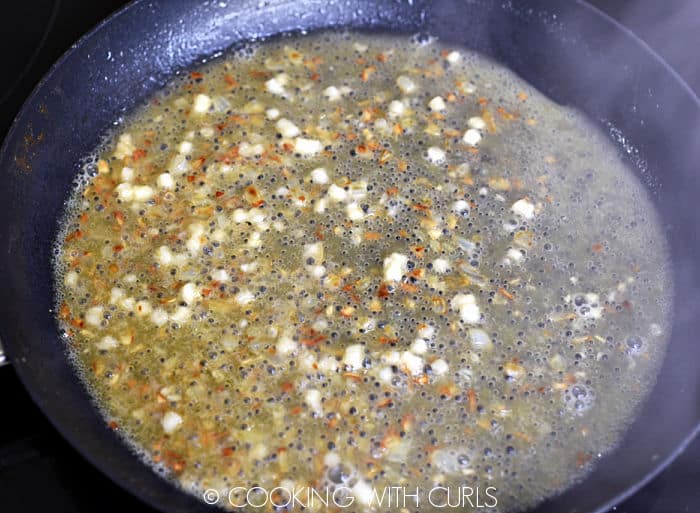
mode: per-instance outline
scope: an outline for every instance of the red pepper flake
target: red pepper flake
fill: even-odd
[[[84,235],[82,231],[78,229],[79,230],[76,230],[70,234],[65,238],[65,242],[69,242],[75,239],[81,239]]]
[[[132,154],[132,158],[134,162],[136,162],[141,159],[146,157],[147,153],[147,151],[143,149],[136,149]]]
[[[119,253],[120,252],[124,249],[124,246],[120,244],[113,246],[113,250],[115,253]]]
[[[215,193],[215,197],[219,198],[223,196],[224,196],[225,192],[223,191],[216,191]]]
[[[388,297],[391,293],[389,290],[388,286],[386,283],[382,283],[376,295],[380,298],[384,298]]]
[[[229,85],[231,87],[235,87],[239,84],[238,83],[230,74],[226,74],[223,78],[227,85]]]
[[[512,293],[508,292],[505,288],[501,287],[497,290],[499,291],[497,292],[510,301],[514,301],[515,297]]]
[[[392,407],[393,405],[394,404],[392,399],[391,398],[387,398],[377,404],[377,408],[383,408]]]
[[[473,414],[474,413],[476,413],[478,404],[478,400],[477,395],[474,389],[470,387],[467,391],[467,395],[469,408],[469,412]]]
[[[112,420],[108,423],[108,427],[113,430],[118,430],[119,428],[119,426],[117,422]]]
[[[375,71],[376,71],[377,67],[372,65],[365,68],[363,70],[361,74],[361,78],[364,82],[368,81],[371,76]]]
[[[583,451],[579,451],[577,454],[576,459],[576,463],[578,467],[582,467],[586,465],[592,459],[592,455]]]
[[[195,175],[189,175],[187,176],[187,180],[189,183],[193,183],[195,181],[196,177]]]
[[[65,302],[61,304],[59,312],[59,318],[66,320],[70,318],[70,310],[67,304]]]
[[[270,75],[270,73],[266,71],[260,70],[251,70],[249,73],[250,76],[254,78],[268,78]]]
[[[221,452],[222,456],[225,457],[229,457],[233,455],[234,451],[234,449],[230,447],[224,447]]]
[[[204,77],[204,75],[200,72],[194,71],[190,73],[190,77],[193,79],[200,79]]]
[[[360,382],[362,381],[362,377],[358,374],[350,372],[346,372],[341,375],[345,378],[346,378],[350,379],[356,382]]]
[[[285,382],[280,385],[281,390],[285,393],[290,394],[293,392],[295,387],[293,383],[289,382]]]
[[[318,225],[315,231],[315,235],[317,239],[321,241],[325,240],[325,236],[323,232],[324,228],[323,225]]]

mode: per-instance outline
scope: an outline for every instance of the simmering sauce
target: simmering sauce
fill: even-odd
[[[57,317],[76,368],[107,419],[148,463],[194,495],[212,488],[225,497],[233,487],[346,487],[356,503],[348,511],[379,510],[374,492],[390,486],[429,490],[436,486],[494,488],[500,512],[520,510],[562,490],[587,474],[599,456],[615,446],[653,382],[667,343],[670,289],[665,238],[647,194],[604,135],[577,113],[553,103],[509,71],[480,56],[433,41],[350,33],[324,33],[260,43],[182,74],[118,125],[95,153],[71,195],[56,244]],[[408,511],[437,509],[423,497]]]

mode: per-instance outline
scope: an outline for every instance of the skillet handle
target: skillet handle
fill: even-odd
[[[2,345],[2,343],[0,340],[0,367],[1,367],[10,363],[6,356],[4,352],[4,349]]]

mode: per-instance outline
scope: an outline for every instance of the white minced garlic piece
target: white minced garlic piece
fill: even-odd
[[[254,301],[255,297],[253,293],[245,289],[244,289],[237,293],[234,298],[239,305],[245,305],[249,304]]]
[[[463,137],[463,141],[471,146],[475,146],[481,141],[482,137],[481,133],[477,129],[471,128],[464,133]]]
[[[157,326],[163,326],[168,320],[168,315],[165,310],[161,308],[157,308],[157,309],[153,311],[150,317],[151,321]]]
[[[316,201],[314,208],[314,212],[320,214],[324,213],[326,210],[328,202],[327,198],[321,198]]]
[[[303,251],[303,257],[305,260],[309,258],[313,258],[316,263],[321,263],[324,259],[324,247],[322,242],[316,242],[316,243],[305,244]]]
[[[167,411],[164,415],[161,421],[161,424],[166,434],[171,434],[175,432],[180,426],[184,422],[181,416],[175,412],[171,411]]]
[[[154,195],[154,191],[152,187],[145,185],[138,185],[133,187],[133,201],[147,201],[151,199]]]
[[[102,321],[102,318],[104,310],[103,306],[95,306],[88,309],[85,315],[85,322],[90,325],[95,326],[99,326]]]
[[[391,368],[392,367],[383,367],[379,372],[379,379],[386,383],[391,383],[393,378],[393,372]]]
[[[192,304],[200,295],[196,285],[194,283],[188,282],[181,289],[180,294],[181,298],[184,302],[188,304]]]
[[[510,248],[507,252],[507,258],[512,261],[519,262],[525,257],[521,251],[514,248]]]
[[[470,128],[477,130],[484,130],[486,127],[486,122],[481,117],[477,116],[468,119],[467,124]]]
[[[100,341],[95,344],[96,348],[100,350],[109,350],[114,348],[118,346],[118,341],[114,337],[110,336],[104,336]]]
[[[398,253],[392,253],[391,255],[385,258],[383,263],[384,267],[384,281],[393,281],[397,282],[400,281],[407,270],[407,266],[409,258],[405,255]]]
[[[175,181],[169,173],[166,172],[159,175],[157,179],[157,184],[161,189],[170,190],[174,189],[175,185]]]
[[[276,120],[280,115],[280,111],[275,108],[271,108],[266,110],[266,117],[270,120]]]
[[[227,281],[231,278],[229,274],[226,270],[222,269],[217,269],[212,273],[212,277],[215,281],[222,282]]]
[[[463,322],[469,324],[475,324],[480,322],[481,315],[479,307],[476,303],[476,297],[472,294],[457,294],[450,302],[453,310],[458,311]]]
[[[249,237],[247,245],[253,248],[257,248],[261,247],[263,243],[261,233],[256,231],[257,232],[252,232]]]
[[[323,146],[321,142],[317,140],[298,137],[295,141],[294,151],[302,155],[315,155],[321,152],[323,148]]]
[[[490,338],[488,334],[482,329],[473,328],[469,330],[470,340],[471,345],[473,349],[478,350],[485,349],[489,349],[493,346]]]
[[[133,169],[127,166],[126,166],[122,168],[121,173],[121,180],[124,182],[128,182],[134,179],[135,173]]]
[[[202,114],[207,112],[210,108],[212,104],[212,99],[208,96],[203,94],[199,94],[194,98],[193,111],[196,113]]]
[[[347,191],[345,189],[338,186],[332,183],[328,190],[328,195],[331,200],[338,202],[342,202],[346,200],[348,195]]]
[[[320,415],[323,411],[321,401],[321,394],[318,390],[314,389],[310,389],[306,391],[304,396],[306,404],[310,407],[313,412]]]
[[[168,266],[173,264],[175,260],[174,256],[170,249],[166,246],[160,246],[155,252],[155,259],[158,264],[162,266]]]
[[[299,128],[291,121],[285,118],[280,118],[275,125],[279,133],[285,138],[292,138],[298,136],[301,132]]]
[[[450,64],[456,64],[461,58],[461,54],[457,51],[450,51],[445,58]]]
[[[64,281],[64,283],[67,287],[71,288],[75,288],[77,286],[78,282],[78,277],[79,277],[78,273],[74,271],[71,271],[66,274]]]
[[[353,486],[351,490],[353,495],[358,501],[362,505],[367,507],[371,505],[375,497],[375,491],[373,487],[364,480],[358,480],[358,482]]]
[[[135,307],[136,302],[134,298],[132,297],[128,297],[124,298],[119,302],[120,306],[128,311],[133,311]]]
[[[190,320],[191,314],[191,310],[187,307],[183,306],[179,306],[171,315],[170,313],[169,319],[178,324],[182,324]]]
[[[277,343],[276,348],[277,353],[281,355],[289,355],[293,353],[297,350],[298,346],[297,342],[291,338],[287,336],[283,336],[278,339]]]
[[[352,221],[357,221],[362,219],[366,216],[364,212],[358,203],[353,202],[346,205],[346,213],[348,218]]]
[[[422,338],[417,338],[412,344],[410,348],[411,352],[418,355],[422,355],[426,353],[428,349],[427,341]]]
[[[334,86],[329,86],[323,91],[323,95],[327,100],[332,102],[340,99],[342,95],[338,88]]]
[[[432,263],[433,269],[436,273],[441,274],[447,273],[450,269],[449,265],[449,261],[443,258],[437,258]]]
[[[470,206],[468,202],[465,200],[461,199],[456,201],[455,201],[452,206],[452,210],[457,213],[461,214],[468,213],[470,210]]]
[[[429,107],[432,111],[439,112],[446,110],[447,106],[444,100],[441,96],[437,96],[432,98],[428,104]]]
[[[524,198],[517,201],[512,205],[511,210],[516,214],[523,218],[527,219],[531,219],[534,217],[535,209],[535,205],[528,201],[528,200]]]
[[[232,219],[234,223],[241,224],[239,223],[247,222],[249,218],[249,212],[241,208],[236,208],[238,209],[235,209],[232,215]]]
[[[201,249],[202,243],[201,239],[204,233],[204,227],[198,223],[194,223],[189,226],[189,230],[191,235],[189,239],[186,242],[186,246],[190,253],[194,254],[198,253]]]
[[[132,136],[128,133],[120,135],[118,142],[116,146],[114,156],[118,159],[123,159],[132,155],[135,149]]]
[[[346,347],[343,358],[342,362],[351,370],[361,369],[364,358],[364,346],[361,344],[354,344]]]
[[[420,326],[417,332],[418,336],[426,340],[431,340],[435,335],[436,331],[434,327],[430,325],[425,324]]]
[[[412,375],[419,375],[423,373],[424,365],[424,361],[421,357],[416,355],[409,351],[404,351],[406,352],[401,353],[400,362],[407,371]]]
[[[449,369],[447,362],[441,358],[434,361],[430,364],[431,369],[434,374],[439,376],[443,375],[447,373]]]
[[[325,356],[318,361],[318,366],[321,371],[328,372],[337,372],[339,368],[338,362],[335,357],[329,356]]]
[[[257,157],[263,154],[264,150],[264,146],[261,144],[252,144],[248,142],[242,142],[239,146],[239,155],[245,158]]]
[[[413,80],[408,77],[404,75],[400,75],[396,80],[397,85],[401,90],[405,94],[411,94],[417,90],[417,86]]]
[[[117,287],[113,287],[110,292],[110,298],[109,303],[112,304],[117,304],[120,300],[120,299],[124,298],[126,294],[124,290],[122,289]]]
[[[329,182],[329,177],[327,172],[325,168],[317,168],[312,170],[310,176],[312,182],[317,184],[324,185]]]
[[[287,93],[284,86],[288,83],[288,75],[285,73],[281,73],[265,82],[266,90],[272,94],[285,97]]]
[[[115,189],[115,191],[119,199],[123,201],[132,201],[134,196],[133,187],[130,183],[124,182],[118,185]]]
[[[193,150],[193,146],[192,142],[188,141],[184,141],[180,143],[179,148],[179,153],[184,154],[182,155],[187,155],[191,154]]]
[[[389,117],[396,118],[402,116],[405,110],[405,106],[403,102],[396,100],[392,100],[389,105],[388,110]]]
[[[258,267],[257,262],[252,262],[248,263],[242,264],[240,266],[241,271],[245,273],[249,273],[254,272],[257,268]]]
[[[446,152],[440,148],[436,147],[430,147],[427,151],[427,158],[432,164],[439,165],[444,163],[446,158]]]

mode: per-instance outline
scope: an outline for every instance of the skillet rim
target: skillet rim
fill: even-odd
[[[76,41],[55,61],[34,87],[14,117],[0,147],[0,162],[4,161],[9,153],[10,141],[14,139],[21,120],[29,114],[45,85],[60,69],[68,59],[107,26],[123,15],[143,4],[147,4],[152,0],[132,0],[99,22]],[[46,413],[45,399],[32,385],[21,366],[13,365],[14,371],[34,403],[64,440],[68,442],[78,454],[120,488],[152,507],[164,511],[163,506],[152,502],[142,490],[133,488],[120,478],[114,478],[115,471],[102,463],[99,457],[84,449],[78,437],[71,434],[69,429],[65,428]],[[674,82],[684,91],[689,101],[700,111],[700,97],[674,68],[644,40],[623,24],[585,0],[574,0],[572,4],[588,11],[602,23],[608,24],[612,29],[626,38],[663,69]],[[700,433],[700,418],[696,425],[664,459],[659,462],[641,479],[626,487],[624,491],[613,496],[606,502],[589,513],[605,513],[637,492],[657,476],[673,462]],[[4,328],[0,324],[0,336],[10,363],[13,363],[14,347],[22,342],[3,337]],[[173,493],[186,495],[184,491],[167,482],[173,489]],[[127,451],[132,452],[121,439]]]

